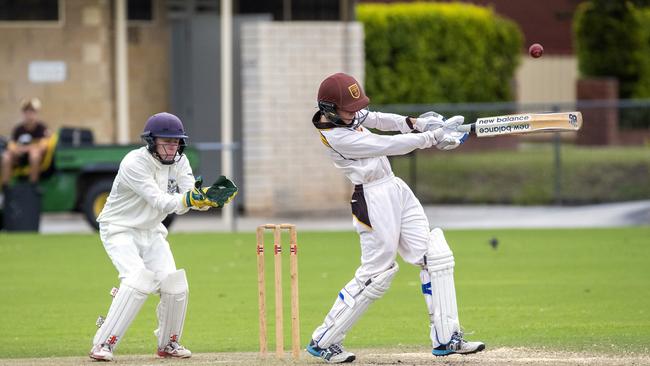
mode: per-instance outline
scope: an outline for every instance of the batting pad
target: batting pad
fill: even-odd
[[[93,340],[93,345],[110,344],[115,349],[138,312],[144,303],[148,295],[156,290],[157,284],[154,273],[143,268],[139,273],[124,279],[112,302],[105,320],[101,326],[97,331]]]
[[[341,291],[334,305],[326,317],[324,325],[320,327],[315,331],[313,339],[317,341],[318,348],[327,348],[333,344],[338,344],[342,342],[346,334],[353,325],[366,310],[371,303],[380,298],[387,292],[393,279],[399,268],[398,264],[394,263],[392,267],[369,280],[365,284],[361,283],[355,279],[351,280]]]
[[[187,281],[185,271],[182,269],[171,273],[161,281],[160,291],[161,295],[160,301],[157,308],[158,324],[159,326],[155,333],[158,339],[158,348],[160,349],[166,346],[170,341],[179,342],[181,337],[187,308],[189,290]]]
[[[437,228],[431,231],[429,246],[425,258],[425,265],[420,274],[422,290],[429,313],[431,328],[430,336],[434,347],[449,343],[453,334],[460,331],[453,272],[454,268],[454,258],[441,229]]]

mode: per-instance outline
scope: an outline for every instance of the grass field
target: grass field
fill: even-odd
[[[517,150],[507,150],[464,152],[462,147],[451,153],[432,150],[418,150],[414,171],[412,168],[412,154],[390,158],[396,175],[404,178],[423,203],[510,203],[526,205],[551,204],[556,201],[554,146],[549,143],[522,143]],[[650,148],[644,146],[595,148],[563,144],[561,150],[561,188],[560,197],[565,203],[582,204],[648,199],[650,195]],[[411,176],[415,171],[416,177]]]
[[[589,230],[518,230],[448,231],[447,236],[456,257],[456,279],[461,322],[471,338],[485,341],[489,347],[548,347],[571,351],[592,350],[610,353],[635,351],[650,353],[650,227]],[[89,348],[97,316],[105,314],[110,302],[109,289],[118,284],[116,274],[96,235],[40,235],[0,234],[0,286],[4,294],[0,303],[1,323],[0,358],[85,355]],[[256,273],[253,233],[236,234],[179,234],[170,236],[178,267],[186,268],[190,285],[190,303],[183,342],[195,352],[254,351],[258,348]],[[342,285],[350,279],[358,263],[360,250],[354,232],[333,233],[299,232],[302,341],[307,342],[314,327],[320,323]],[[421,294],[417,267],[403,265],[387,295],[374,304],[348,335],[346,344],[349,348],[420,346],[429,344],[425,306]],[[151,296],[119,347],[119,354],[151,354],[156,346],[152,332],[156,325],[154,311],[157,299]],[[496,251],[487,242],[493,236],[500,240]],[[288,270],[285,274],[285,307],[288,303]],[[268,300],[269,313],[273,312],[273,300]],[[288,336],[288,307],[285,327]]]

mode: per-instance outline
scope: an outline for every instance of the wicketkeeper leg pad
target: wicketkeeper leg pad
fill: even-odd
[[[429,314],[431,329],[430,335],[434,348],[440,345],[449,343],[453,334],[460,331],[453,274],[454,270],[454,258],[441,229],[435,228],[431,233],[429,245],[425,256],[423,268],[420,274],[422,289]]]
[[[346,334],[353,325],[367,309],[370,304],[384,295],[389,288],[393,278],[399,269],[398,263],[394,263],[392,267],[363,283],[359,282],[356,278],[350,281],[340,292],[335,304],[327,315],[324,324],[315,331],[313,337],[319,348],[327,348],[332,345],[341,343],[345,337]]]
[[[145,269],[143,269],[131,276],[127,276],[122,282],[119,289],[112,302],[105,320],[97,331],[93,340],[93,345],[109,344],[113,350],[122,338],[133,320],[149,295],[157,289],[158,282],[155,279],[154,273]]]
[[[181,337],[187,308],[189,290],[185,270],[181,269],[171,273],[161,281],[160,292],[161,297],[157,308],[158,324],[158,329],[154,332],[158,339],[158,348],[160,349],[166,346],[170,342],[179,342]]]

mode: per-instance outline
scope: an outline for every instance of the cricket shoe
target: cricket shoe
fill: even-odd
[[[96,361],[113,361],[114,359],[112,350],[112,346],[108,344],[100,344],[93,346],[89,354],[90,358]]]
[[[453,354],[468,354],[475,353],[481,351],[485,349],[485,344],[482,342],[469,342],[463,339],[463,335],[462,332],[455,332],[452,336],[451,341],[445,345],[441,345],[437,347],[432,350],[432,354],[435,356],[445,356]]]
[[[192,354],[191,351],[185,348],[177,342],[171,341],[165,347],[158,349],[157,354],[159,357],[166,358],[190,358]]]
[[[309,344],[306,348],[306,351],[313,356],[323,359],[326,363],[345,363],[354,361],[356,357],[353,353],[344,350],[341,344],[334,344],[326,348],[320,348],[314,340],[311,340]]]

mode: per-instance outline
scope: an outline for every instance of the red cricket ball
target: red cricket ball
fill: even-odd
[[[544,50],[541,44],[537,43],[535,43],[530,46],[528,51],[529,51],[530,56],[534,58],[538,58],[542,56]]]

